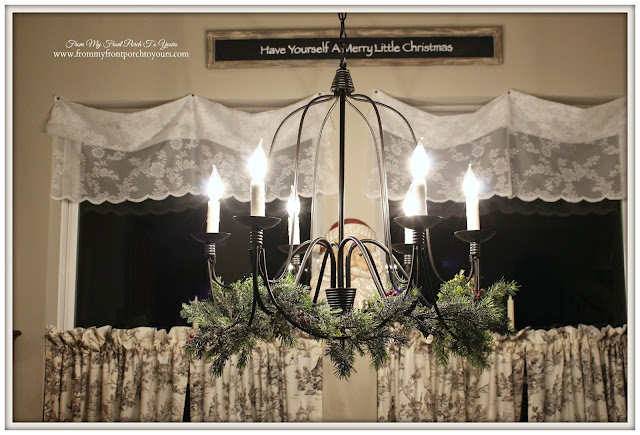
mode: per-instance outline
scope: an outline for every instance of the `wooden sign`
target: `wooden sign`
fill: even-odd
[[[347,31],[346,52],[347,65],[371,66],[386,65],[494,65],[502,64],[502,26],[488,27],[457,27],[410,29],[352,29]],[[255,31],[207,31],[207,68],[282,66],[338,65],[340,46],[335,30]]]

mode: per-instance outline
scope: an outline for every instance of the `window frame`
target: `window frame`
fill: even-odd
[[[59,329],[67,330],[75,328],[76,290],[78,241],[79,225],[79,203],[70,201],[66,199],[61,201],[60,222],[60,237],[58,275],[58,284],[57,313],[56,322]]]

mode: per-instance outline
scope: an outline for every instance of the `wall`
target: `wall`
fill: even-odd
[[[18,14],[13,16],[13,268],[13,328],[23,332],[13,346],[13,421],[41,421],[44,357],[43,331],[46,324],[55,324],[60,204],[48,198],[51,166],[51,138],[43,133],[54,93],[72,101],[103,106],[147,106],[181,97],[192,92],[227,105],[276,105],[294,102],[318,91],[328,91],[336,67],[206,70],[205,65],[205,30],[241,29],[338,28],[337,14]],[[559,101],[602,101],[626,94],[626,15],[615,14],[350,14],[346,27],[407,27],[473,25],[504,25],[504,65],[497,66],[350,67],[357,91],[370,94],[375,87],[395,97],[418,103],[480,102],[503,93],[510,88]],[[54,59],[52,52],[63,48],[68,39],[84,40],[89,39],[168,39],[190,53],[189,59]],[[366,361],[358,361],[358,373],[348,385],[332,378],[332,368],[326,363],[323,412],[326,421],[374,421],[376,417],[375,373],[369,370]],[[364,128],[354,128],[346,137],[353,146],[348,153],[348,180],[357,186],[347,193],[347,216],[371,221],[373,206],[361,196],[362,167],[353,164],[361,152],[358,138]],[[325,225],[334,222],[337,216],[325,214]]]

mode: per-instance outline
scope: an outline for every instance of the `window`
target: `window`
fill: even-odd
[[[516,327],[550,328],[559,326],[583,324],[620,326],[626,322],[626,310],[620,201],[570,203],[562,201],[551,203],[494,197],[480,202],[482,228],[497,230],[495,237],[482,245],[483,281],[488,284],[502,278],[517,281],[522,287],[516,298]],[[207,298],[208,287],[203,246],[191,237],[191,233],[204,230],[206,215],[206,197],[186,195],[180,198],[170,197],[162,201],[94,205],[87,202],[80,203],[76,314],[76,326],[83,327],[109,325],[119,328],[146,326],[169,329],[173,326],[188,324],[179,315],[181,304],[195,298]],[[443,216],[443,221],[431,231],[434,256],[440,274],[445,280],[462,269],[468,270],[468,246],[452,234],[466,225],[464,203],[430,203],[428,213]],[[249,275],[248,231],[233,220],[233,215],[249,214],[249,205],[230,198],[221,202],[221,230],[233,233],[218,249],[217,270],[227,283]],[[288,243],[286,202],[277,200],[267,204],[267,214],[282,217],[282,223],[264,234],[269,273],[272,277],[286,260],[286,254],[277,248]],[[309,238],[311,200],[301,197],[301,234],[303,241]],[[393,241],[403,241],[403,230],[392,223]],[[392,201],[391,217],[401,215],[402,201]]]

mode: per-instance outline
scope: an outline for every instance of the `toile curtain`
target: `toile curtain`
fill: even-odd
[[[99,328],[77,328],[67,331],[62,331],[50,326],[46,329],[45,344],[45,372],[44,421],[96,422],[103,421],[182,421],[188,374],[188,359],[181,348],[189,333],[186,327],[174,328],[168,333],[150,328],[139,328],[128,330],[119,330],[106,326]]]
[[[378,422],[492,422],[519,421],[524,377],[524,357],[525,347],[520,333],[514,337],[494,336],[495,348],[490,360],[491,367],[486,370],[472,368],[466,361],[458,357],[451,357],[445,365],[438,365],[435,351],[431,348],[431,339],[425,339],[420,333],[415,333],[411,336],[409,345],[405,347],[392,346],[390,361],[377,373],[378,393]]]
[[[229,362],[221,378],[217,379],[208,374],[208,364],[185,355],[182,347],[192,331],[187,327],[174,327],[169,332],[148,328],[121,330],[107,326],[99,328],[77,328],[66,332],[49,326],[46,331],[45,358],[44,422],[110,422],[121,421],[162,422],[182,422],[188,383],[191,421],[218,421],[320,421],[322,409],[322,345],[312,340],[300,338],[300,347],[296,350],[262,343],[255,346],[246,368],[240,372],[233,361]]]
[[[201,360],[190,359],[190,408],[191,422],[318,422],[322,420],[322,344],[314,340],[298,337],[298,348],[288,348],[268,343],[263,343],[253,349],[247,367],[242,372],[235,368],[237,357],[233,356],[225,368],[221,377],[217,378],[210,374],[208,370],[209,365]]]
[[[531,422],[577,422],[600,421],[616,422],[627,421],[627,340],[626,327],[598,329],[592,326],[581,325],[577,328],[567,327],[546,331],[542,330],[530,331],[526,337],[526,358],[529,394],[528,416]]]
[[[627,342],[626,327],[598,329],[592,326],[580,325],[576,328],[570,326],[549,330],[523,330],[513,337],[494,336],[495,344],[489,368],[485,370],[475,369],[459,358],[450,358],[446,365],[437,366],[430,342],[418,334],[413,335],[409,347],[393,348],[390,360],[378,373],[378,421],[421,422],[506,422],[520,421],[524,385],[527,384],[528,422],[618,422],[627,420],[626,400],[627,396]]]

